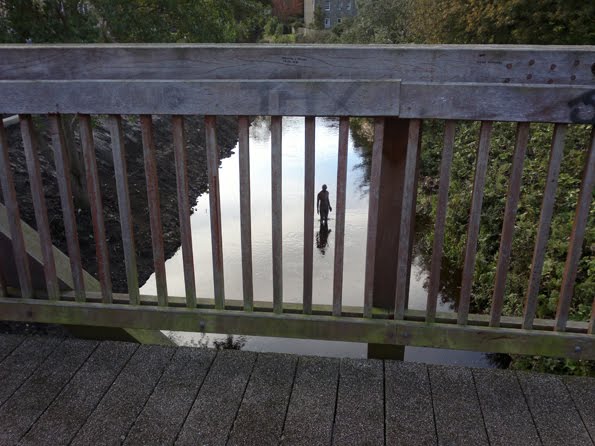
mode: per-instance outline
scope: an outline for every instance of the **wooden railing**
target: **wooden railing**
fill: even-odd
[[[0,46],[0,113],[20,115],[20,123],[42,253],[46,290],[34,290],[20,224],[19,206],[13,182],[5,130],[0,126],[0,174],[19,284],[17,289],[0,281],[0,319],[120,327],[295,337],[559,356],[595,360],[594,314],[588,323],[567,320],[595,183],[595,143],[592,132],[575,216],[555,320],[535,319],[537,300],[567,125],[595,123],[595,47],[388,46],[384,47],[318,46],[164,46],[128,45],[106,46]],[[530,122],[554,122],[555,128],[523,318],[503,316],[504,287],[509,263]],[[469,314],[491,131],[493,121],[517,121],[517,132],[490,315]],[[481,121],[458,313],[436,313],[456,120]],[[365,267],[365,291],[359,308],[342,306],[343,249],[349,117],[374,117],[374,130]],[[314,116],[339,116],[335,255],[332,306],[314,305],[312,296],[315,126]],[[304,256],[302,305],[284,302],[282,263],[282,116],[305,116]],[[446,120],[426,311],[407,309],[423,119]],[[272,186],[272,306],[253,294],[252,274],[248,116],[271,115]],[[184,115],[205,115],[214,283],[213,298],[199,298],[196,294],[186,159]],[[225,297],[216,122],[218,115],[238,115],[243,299]],[[152,119],[154,114],[171,115],[185,289],[185,297],[168,295]],[[157,296],[140,296],[121,115],[140,115]],[[88,193],[93,221],[101,293],[85,291],[69,174],[69,165],[61,123],[61,114],[78,114]],[[127,294],[113,294],[91,115],[108,115],[128,287]],[[65,293],[59,289],[31,114],[49,116],[74,291]]]

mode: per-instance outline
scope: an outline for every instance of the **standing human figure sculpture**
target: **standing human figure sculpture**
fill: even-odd
[[[318,193],[317,198],[317,212],[320,216],[320,220],[322,224],[327,224],[328,217],[328,213],[333,210],[330,204],[329,194],[326,184],[322,184],[322,190]]]

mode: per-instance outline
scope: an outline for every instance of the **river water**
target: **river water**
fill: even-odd
[[[304,170],[304,119],[287,117],[283,119],[283,168],[282,181],[283,207],[283,294],[285,302],[302,302]],[[271,189],[271,157],[269,121],[260,117],[254,121],[250,129],[251,194],[254,291],[255,300],[272,302]],[[364,176],[363,160],[350,135],[349,141],[346,198],[343,305],[361,306],[363,302],[368,199]],[[359,358],[367,357],[367,344],[342,342],[175,332],[166,332],[177,344],[184,345],[237,348],[245,350]],[[241,247],[240,240],[239,173],[238,155],[234,155],[221,161],[220,184],[225,284],[226,299],[242,299]],[[213,297],[209,205],[208,194],[198,197],[191,220],[197,291],[199,297]],[[338,120],[316,118],[316,188],[326,184],[330,193],[331,205],[335,206],[338,140]],[[324,231],[321,238],[318,220],[315,221],[313,292],[313,303],[332,304],[332,290],[334,251],[334,214],[330,212],[328,226],[330,231],[325,242]],[[467,365],[477,367],[494,367],[484,353],[425,348],[406,347],[405,360],[430,363]],[[184,296],[184,283],[181,248],[166,263],[166,267],[169,295]],[[409,307],[417,309],[425,309],[426,290],[423,285],[428,273],[414,261],[411,274]],[[156,294],[154,273],[140,290],[145,294]],[[450,304],[438,301],[438,311],[452,311]]]

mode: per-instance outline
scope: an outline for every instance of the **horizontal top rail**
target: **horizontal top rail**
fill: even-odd
[[[253,45],[118,44],[110,45],[0,45],[0,79],[24,80],[43,79],[179,79],[399,79],[405,82],[471,82],[541,84],[595,85],[595,46],[552,46],[398,45],[376,46],[332,45]]]

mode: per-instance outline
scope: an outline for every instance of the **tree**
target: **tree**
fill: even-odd
[[[595,16],[595,3],[576,0],[544,0],[538,1],[516,0],[501,0],[497,1],[487,0],[418,0],[414,5],[410,26],[415,41],[430,43],[522,44],[595,44],[595,28],[592,21]]]
[[[236,36],[232,12],[228,6],[215,0],[93,0],[94,6],[102,25],[104,40],[122,42],[235,42]]]
[[[90,42],[96,41],[99,36],[97,25],[97,20],[88,1],[80,0],[46,0],[42,1],[28,0],[0,0],[0,9],[2,16],[0,20],[0,41],[6,43],[24,43],[29,40],[36,42],[48,42],[52,43],[63,42],[67,43]]]
[[[314,11],[313,28],[318,30],[322,30],[325,28],[324,23],[325,16],[321,5],[317,5],[319,6],[316,6]]]
[[[411,12],[412,0],[386,0],[382,1],[368,0],[363,0],[358,3],[358,14],[348,24],[341,34],[341,41],[345,43],[404,43],[409,41],[408,23]]]

